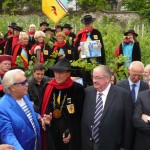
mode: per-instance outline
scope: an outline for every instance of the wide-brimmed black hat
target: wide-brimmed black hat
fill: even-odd
[[[23,28],[18,26],[13,26],[12,28],[15,30],[19,31],[23,31]]]
[[[43,32],[45,33],[47,31],[55,32],[55,30],[50,28],[46,28]]]
[[[44,24],[47,24],[45,25],[49,26],[49,22],[48,24],[45,20],[44,22],[40,23],[40,27],[41,26]]]
[[[64,24],[63,28],[73,29],[73,26],[72,28],[70,24]]]
[[[12,22],[11,25],[7,26],[11,28],[12,28],[17,25],[15,22]]]
[[[61,72],[69,70],[73,70],[71,69],[71,65],[70,61],[65,58],[61,58],[63,59],[59,59],[59,60],[55,65],[50,67],[49,69],[53,70],[55,72]]]
[[[90,15],[86,15],[81,19],[81,23],[85,24],[89,24],[95,21],[97,19],[95,18],[94,18]]]
[[[131,29],[124,33],[125,37],[126,35],[127,37],[128,33],[131,33],[137,37],[139,35],[136,33],[135,32],[133,29]]]

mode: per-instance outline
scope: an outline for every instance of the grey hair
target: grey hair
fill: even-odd
[[[144,71],[144,64],[142,62],[138,61],[134,61],[130,64],[129,69],[131,69],[136,66],[137,68],[138,66],[143,68]]]
[[[92,70],[95,71],[96,70],[101,72],[103,75],[104,76],[111,76],[112,74],[110,70],[107,66],[103,65],[101,65],[96,67]]]
[[[2,80],[2,82],[3,88],[5,93],[9,93],[9,87],[13,85],[16,81],[16,75],[19,74],[25,75],[25,72],[20,69],[12,69],[14,70],[10,70],[6,72]]]

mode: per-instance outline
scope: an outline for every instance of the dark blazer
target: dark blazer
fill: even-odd
[[[128,79],[121,81],[116,84],[116,85],[125,89],[129,92],[130,92],[130,87]],[[140,81],[140,85],[139,92],[141,92],[145,90],[149,89],[149,87],[147,83],[141,80]]]
[[[50,81],[50,78],[46,76],[44,76],[42,80],[40,85],[37,84],[34,77],[31,78],[28,83],[28,92],[30,99],[34,104],[34,106],[33,104],[35,112],[40,113],[39,108],[40,108],[43,95],[43,91],[42,93],[43,90],[40,92],[38,92],[42,89],[44,89],[45,84],[49,81]]]
[[[134,150],[150,150],[150,124],[144,122],[141,118],[142,114],[146,114],[146,115],[150,116],[150,90],[145,90],[147,91],[140,92],[136,103],[135,104],[133,119],[133,126],[137,129],[135,141],[134,146]]]
[[[131,143],[132,139],[132,110],[131,97],[129,93],[123,89],[119,87],[112,85],[111,86],[107,96],[105,105],[104,109],[99,128],[100,134],[99,147],[101,148],[98,150],[120,150],[120,146],[129,150],[130,148]],[[92,143],[91,139],[92,135],[92,129],[91,125],[93,124],[94,118],[94,114],[96,102],[96,89],[92,86],[91,86],[85,89],[85,99],[84,103],[82,120],[81,125],[82,150],[92,150]]]

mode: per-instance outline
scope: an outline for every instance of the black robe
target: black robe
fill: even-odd
[[[96,29],[93,29],[91,33],[90,32],[90,36],[91,40],[100,40],[101,45],[102,43],[101,54],[102,56],[101,57],[97,57],[96,60],[98,63],[106,65],[104,64],[106,64],[105,55],[105,51],[102,37],[101,33]],[[78,39],[75,44],[75,59],[77,60],[79,58],[78,47],[80,46],[80,42],[82,35],[83,34],[79,34],[78,37]]]
[[[80,150],[81,148],[81,146],[80,129],[81,131],[80,127],[82,112],[83,103],[84,95],[84,90],[83,86],[78,83],[76,83],[74,82],[72,86],[66,89],[61,90],[61,95],[60,106],[58,105],[57,100],[58,95],[59,91],[54,88],[52,92],[46,112],[48,114],[54,111],[54,107],[58,108],[59,110],[62,105],[62,101],[64,100],[64,95],[68,94],[67,95],[67,97],[63,106],[62,113],[61,111],[62,116],[59,118],[53,118],[51,124],[51,126],[48,126],[46,130],[47,136],[48,149],[46,150]],[[67,128],[68,129],[69,129],[71,135],[71,139],[69,143],[70,144],[64,144],[62,140],[63,134]],[[72,104],[74,105],[74,113],[70,115],[67,109],[67,105],[69,105]],[[54,100],[53,93],[57,94],[56,95],[56,100],[55,107],[53,102]],[[67,99],[70,98],[71,98],[71,100]]]

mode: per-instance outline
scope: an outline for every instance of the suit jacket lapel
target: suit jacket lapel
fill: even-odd
[[[115,98],[115,93],[113,89],[114,89],[113,85],[111,85],[110,89],[107,96],[104,108],[101,120],[101,124],[103,120],[103,119],[107,113],[112,103]]]
[[[90,109],[91,114],[90,112],[91,115],[91,120],[90,118],[91,122],[91,125],[94,121],[94,115],[95,111],[96,103],[97,92],[93,86],[93,91],[91,92],[92,96],[91,100],[90,98],[91,102],[90,100],[91,110]]]

